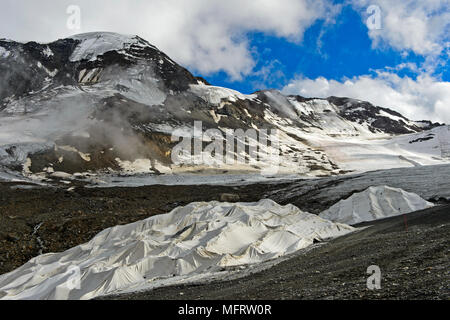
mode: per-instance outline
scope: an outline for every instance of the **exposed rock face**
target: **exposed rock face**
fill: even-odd
[[[38,299],[60,300],[71,299],[89,299],[125,290],[163,286],[210,276],[230,268],[264,262],[293,253],[318,241],[338,237],[355,231],[350,226],[325,220],[303,211],[292,205],[282,206],[268,199],[253,203],[194,202],[182,207],[178,207],[166,214],[156,216],[130,224],[105,229],[88,242],[61,253],[42,255],[34,258],[21,267],[5,275],[0,275],[0,300]],[[79,289],[65,287],[61,285],[71,280],[70,276],[74,266],[79,278]]]

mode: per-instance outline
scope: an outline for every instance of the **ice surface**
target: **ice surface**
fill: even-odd
[[[100,55],[113,50],[120,50],[128,48],[134,43],[138,42],[135,36],[104,32],[93,32],[73,36],[70,38],[82,41],[75,49],[70,58],[70,61],[78,61],[86,59],[93,61]]]
[[[273,182],[284,182],[297,180],[304,177],[293,174],[288,174],[268,176],[262,175],[258,173],[251,173],[233,174],[229,173],[225,174],[202,174],[198,173],[194,174],[165,174],[161,175],[147,174],[135,174],[127,176],[107,175],[96,175],[98,185],[88,186],[89,187],[134,187],[154,185],[244,185],[256,183]]]

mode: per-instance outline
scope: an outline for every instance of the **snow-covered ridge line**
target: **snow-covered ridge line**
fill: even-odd
[[[414,137],[414,144],[407,141],[410,137],[402,134],[419,134],[434,128],[438,124],[411,121],[392,111],[355,99],[332,97],[325,99],[286,96],[275,90],[264,90],[248,95],[229,89],[210,85],[196,77],[146,41],[136,36],[102,32],[93,32],[55,41],[47,44],[10,42],[0,41],[0,47],[11,53],[0,59],[0,68],[10,71],[0,74],[0,82],[8,84],[0,91],[0,145],[38,144],[55,144],[67,146],[82,153],[46,149],[20,158],[23,163],[18,163],[15,153],[0,152],[0,164],[17,171],[30,157],[33,174],[47,176],[49,171],[64,172],[68,175],[78,173],[155,173],[214,172],[253,173],[264,168],[252,165],[209,166],[205,160],[201,165],[188,163],[177,166],[170,155],[174,148],[170,141],[174,132],[186,131],[200,121],[208,128],[225,132],[231,129],[254,130],[261,133],[263,129],[277,128],[280,134],[280,157],[278,174],[296,174],[304,176],[318,176],[337,175],[358,171],[447,163],[450,159],[439,145],[445,146],[445,131],[434,130],[435,139]],[[89,161],[82,154],[89,154],[94,161]]]
[[[89,299],[103,295],[150,286],[157,281],[162,285],[172,282],[175,276],[187,279],[209,274],[213,275],[225,268],[263,262],[295,252],[310,245],[315,241],[336,237],[352,232],[354,228],[346,225],[332,222],[302,211],[292,205],[281,206],[270,200],[262,200],[256,203],[231,203],[209,202],[192,203],[184,207],[179,207],[167,214],[155,216],[139,222],[107,229],[101,232],[89,242],[60,253],[43,255],[35,258],[13,272],[0,276],[0,299]]]

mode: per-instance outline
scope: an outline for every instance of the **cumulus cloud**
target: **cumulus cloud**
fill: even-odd
[[[301,42],[305,30],[319,19],[330,20],[338,12],[339,6],[332,5],[329,0],[254,0],[250,1],[234,0],[191,0],[187,1],[171,0],[153,0],[149,1],[129,0],[116,0],[113,4],[108,0],[63,0],[59,1],[45,0],[38,1],[18,0],[3,0],[0,15],[0,36],[23,40],[49,41],[75,33],[93,31],[110,31],[131,34],[138,34],[160,48],[178,62],[196,71],[206,75],[221,71],[225,72],[235,81],[252,72],[255,62],[246,36],[247,32],[262,32],[285,38],[290,41]],[[71,3],[81,7],[81,30],[73,31],[66,28],[67,15],[66,10]]]
[[[349,0],[357,10],[362,12],[364,18],[367,18],[366,10],[369,6],[376,5],[380,8],[381,18],[381,29],[372,29],[368,31],[369,37],[372,39],[374,47],[379,47],[385,45],[389,46],[400,51],[411,51],[417,54],[427,56],[438,56],[446,51],[449,47],[450,19],[450,0],[404,0],[400,1],[384,0]]]
[[[336,96],[349,97],[367,101],[379,106],[386,107],[398,111],[409,119],[418,120],[429,120],[450,123],[450,82],[441,81],[425,73],[419,74],[416,79],[407,76],[401,77],[390,71],[379,71],[372,75],[365,75],[344,79],[342,81],[330,80],[320,77],[315,79],[303,78],[297,78],[282,89],[285,94],[298,94],[307,97],[323,97]]]

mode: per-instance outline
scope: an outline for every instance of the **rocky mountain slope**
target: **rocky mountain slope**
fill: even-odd
[[[142,38],[111,33],[87,33],[45,44],[16,42],[8,40],[0,40],[0,163],[4,172],[15,173],[39,179],[69,179],[103,173],[125,173],[242,172],[257,172],[276,165],[276,170],[269,173],[291,173],[316,176],[336,175],[352,171],[365,171],[373,169],[445,163],[449,161],[447,151],[450,132],[446,127],[426,121],[412,121],[391,110],[353,99],[333,97],[322,99],[286,96],[275,90],[258,91],[250,95],[245,95],[233,90],[212,86],[200,77],[196,77]],[[232,140],[246,144],[244,151],[225,144],[226,134],[238,129],[255,131],[256,135]],[[231,161],[214,161],[206,152],[210,144],[218,141],[231,155]],[[194,148],[186,148],[174,159],[174,151],[181,141]],[[277,128],[278,145],[264,143]],[[195,131],[195,121],[201,122],[201,129],[206,130],[199,136]],[[193,156],[196,143],[205,153]],[[252,155],[251,145],[257,146]],[[359,159],[370,159],[364,163]]]

